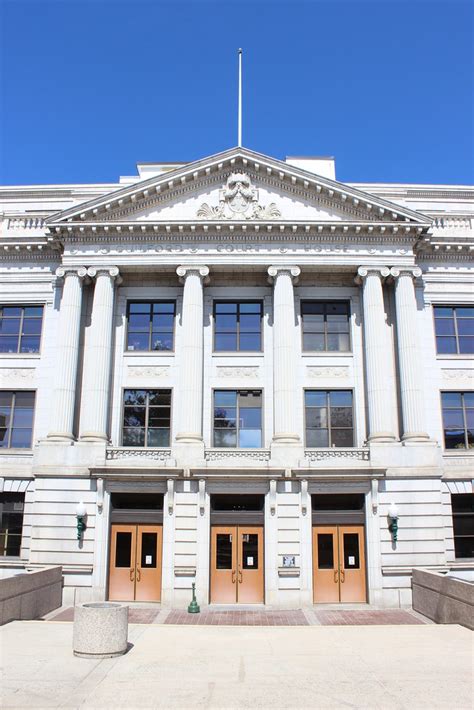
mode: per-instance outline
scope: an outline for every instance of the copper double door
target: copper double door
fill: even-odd
[[[109,575],[109,600],[120,601],[161,601],[162,561],[162,525],[134,524],[112,524],[111,531]]]
[[[349,602],[366,602],[366,579],[364,526],[346,525],[344,526],[329,526],[313,527],[313,598],[315,603]]]
[[[236,603],[264,603],[264,579],[263,526],[212,526],[211,531],[211,570],[210,599],[211,603],[231,604]]]

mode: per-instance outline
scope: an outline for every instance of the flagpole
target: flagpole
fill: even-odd
[[[238,147],[242,147],[242,49],[238,48],[238,68],[239,72],[238,81]]]

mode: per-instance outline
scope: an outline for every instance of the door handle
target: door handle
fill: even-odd
[[[136,581],[139,582],[140,582],[141,576],[141,571],[138,567],[137,569],[137,576]]]
[[[243,575],[241,570],[239,569],[238,573],[239,577],[239,583],[242,583],[243,579]]]
[[[334,583],[338,583],[338,571],[336,568],[334,571]]]
[[[345,581],[345,570],[343,569],[340,570],[341,576],[341,583],[344,583]]]
[[[134,580],[134,569],[130,569],[130,581],[133,582]]]
[[[236,571],[234,570],[232,570],[232,583],[235,584],[236,580]]]

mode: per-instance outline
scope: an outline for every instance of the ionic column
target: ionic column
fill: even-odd
[[[58,338],[58,358],[54,375],[54,387],[52,401],[52,413],[51,428],[48,434],[48,439],[70,441],[74,439],[73,430],[80,333],[83,280],[87,273],[86,268],[60,267],[56,271],[56,276],[64,279],[63,291],[60,304]]]
[[[385,267],[359,267],[357,280],[363,284],[364,345],[366,370],[366,383],[368,406],[369,434],[369,441],[391,442],[396,439],[392,429],[392,421],[390,387],[386,366],[390,354],[386,346],[387,339],[382,284],[381,278],[389,276],[390,270]]]
[[[296,413],[296,392],[295,319],[294,294],[293,282],[297,280],[300,273],[300,268],[295,266],[270,266],[268,270],[269,279],[274,282],[273,297],[273,350],[274,360],[273,364],[274,380],[274,432],[273,441],[277,443],[298,443],[301,439],[295,431]]]
[[[202,442],[203,367],[203,285],[209,274],[208,266],[185,265],[177,267],[177,273],[184,286],[182,312],[182,342],[180,356],[181,367],[180,372],[180,423],[181,429],[176,437],[177,441],[185,443]]]
[[[107,441],[107,420],[112,354],[112,337],[114,290],[114,283],[116,279],[118,284],[119,270],[115,267],[93,267],[88,269],[88,275],[96,280],[94,292],[90,330],[88,334],[85,356],[82,394],[83,406],[80,427],[80,439],[88,441]]]
[[[390,272],[395,280],[395,292],[399,371],[403,424],[403,440],[420,441],[425,441],[430,438],[424,430],[421,381],[420,354],[417,345],[416,298],[414,284],[414,278],[418,278],[422,273],[420,268],[401,267],[391,269]]]

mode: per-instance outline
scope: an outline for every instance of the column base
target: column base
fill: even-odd
[[[426,442],[430,440],[430,438],[428,434],[424,432],[408,432],[403,435],[401,439],[403,443],[407,442]]]
[[[175,440],[180,443],[200,444],[203,440],[202,436],[198,434],[183,432],[176,435]]]
[[[108,437],[104,434],[97,432],[85,432],[79,436],[79,442],[108,442]]]
[[[42,440],[42,442],[54,442],[71,443],[71,444],[75,441],[75,437],[71,433],[61,432],[53,432],[48,432],[46,439]]]
[[[371,434],[368,438],[368,443],[393,443],[397,441],[397,437],[393,434],[388,432],[378,432]]]
[[[280,433],[274,435],[272,440],[272,444],[287,444],[291,445],[300,444],[301,440],[298,434],[292,433]]]
[[[297,467],[304,454],[304,449],[300,438],[295,435],[279,435],[273,439],[270,445],[271,455],[271,465],[284,468],[290,468]]]

